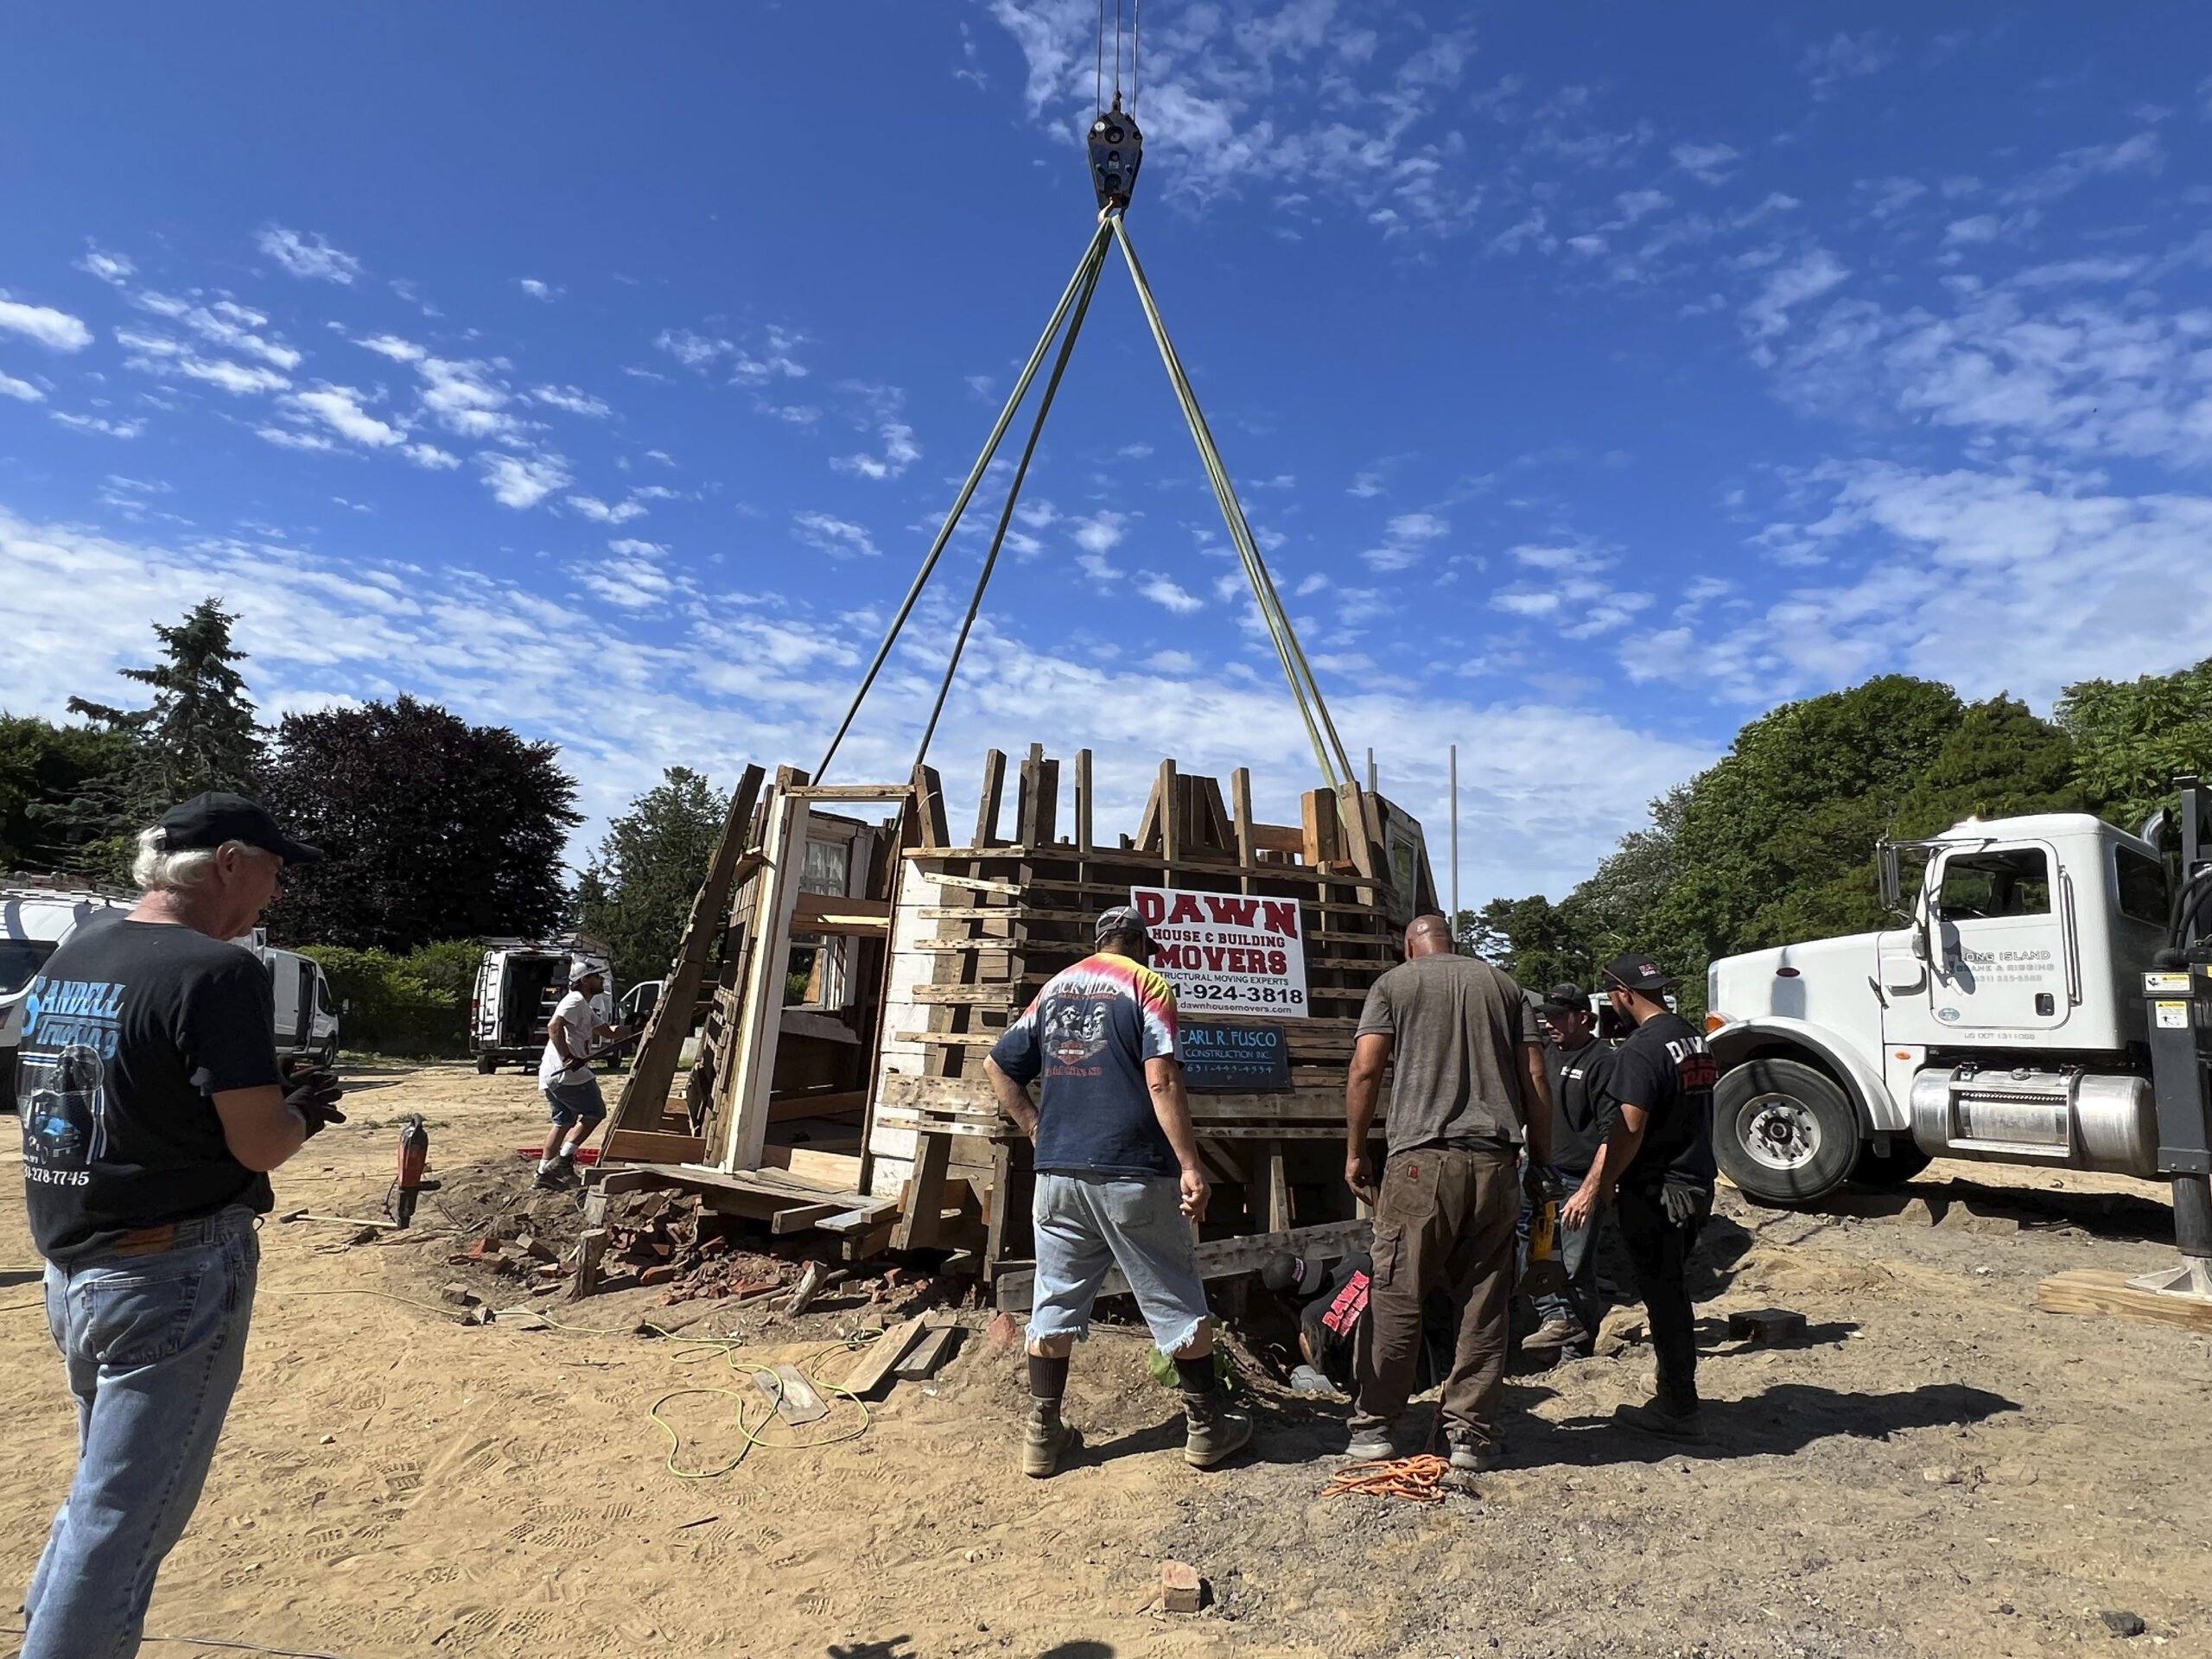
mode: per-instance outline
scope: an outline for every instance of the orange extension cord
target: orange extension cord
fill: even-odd
[[[1325,1497],[1356,1494],[1395,1497],[1427,1504],[1443,1501],[1442,1481],[1450,1471],[1449,1460],[1438,1455],[1423,1454],[1396,1459],[1359,1463],[1346,1465],[1334,1475],[1322,1494]]]

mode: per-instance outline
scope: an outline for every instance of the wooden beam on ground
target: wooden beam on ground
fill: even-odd
[[[866,1396],[879,1386],[923,1335],[926,1327],[923,1317],[913,1318],[893,1328],[863,1351],[856,1364],[836,1386],[850,1394]]]
[[[1363,1219],[1208,1242],[1195,1248],[1201,1279],[1214,1280],[1257,1271],[1271,1256],[1286,1253],[1312,1260],[1332,1261],[1368,1247],[1371,1234],[1370,1224]],[[996,1282],[997,1306],[1003,1311],[1027,1312],[1033,1305],[1033,1271],[1003,1274]],[[1129,1287],[1117,1268],[1107,1271],[1099,1294],[1126,1294]]]
[[[2063,1272],[2041,1281],[2037,1288],[2037,1305],[2043,1311],[2057,1313],[2108,1316],[2178,1325],[2212,1335],[2212,1303],[2131,1287],[2124,1273],[2077,1268]]]
[[[683,1163],[701,1161],[707,1154],[707,1143],[703,1137],[651,1131],[617,1128],[608,1132],[603,1154],[607,1159],[636,1162]]]

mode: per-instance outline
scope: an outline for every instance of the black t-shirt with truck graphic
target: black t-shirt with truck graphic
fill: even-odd
[[[228,1152],[213,1095],[277,1084],[281,1077],[273,1039],[273,999],[270,976],[251,953],[184,926],[117,919],[95,922],[72,937],[48,961],[29,990],[16,1078],[29,1216],[38,1249],[50,1260],[65,1262],[92,1255],[124,1232],[212,1214],[236,1204],[264,1213],[274,1203],[267,1175],[248,1170]]]

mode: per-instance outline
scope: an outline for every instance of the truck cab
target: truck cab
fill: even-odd
[[[1812,1203],[1850,1179],[1880,1185],[1906,1179],[1936,1155],[2157,1176],[2158,1145],[2140,982],[2164,941],[2170,901],[2166,866],[2152,843],[2087,814],[2047,814],[1961,823],[1927,842],[1883,844],[1884,895],[1904,925],[1887,931],[1807,942],[1721,959],[1708,969],[1708,1040],[1723,1073],[1715,1094],[1714,1152],[1723,1171],[1750,1196],[1771,1203]],[[1925,866],[1916,895],[1904,898],[1909,864]]]

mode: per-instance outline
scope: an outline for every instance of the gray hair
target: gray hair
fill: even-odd
[[[182,893],[197,886],[212,869],[220,852],[231,849],[259,852],[243,841],[232,840],[215,849],[198,848],[170,850],[167,846],[165,832],[157,825],[140,831],[131,871],[133,881],[143,892],[167,891]]]

